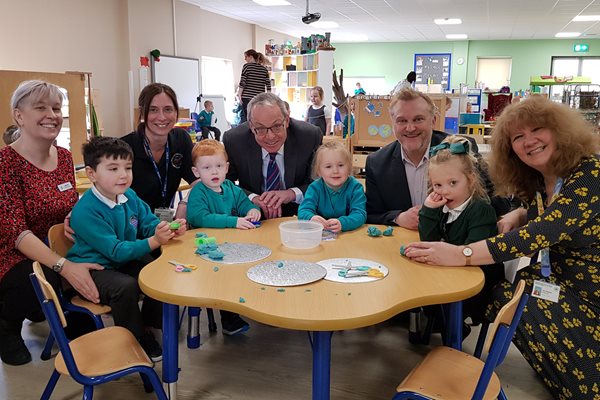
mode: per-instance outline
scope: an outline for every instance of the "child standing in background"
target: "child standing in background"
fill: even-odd
[[[261,214],[259,208],[250,201],[244,191],[232,182],[225,179],[228,169],[227,155],[224,147],[219,141],[208,139],[197,143],[192,150],[192,171],[201,181],[193,187],[188,198],[187,214],[188,222],[192,227],[252,229],[256,226],[252,223],[260,220]]]
[[[428,171],[431,191],[419,213],[419,222],[418,227],[420,239],[424,241],[443,241],[457,245],[465,245],[494,236],[498,233],[496,212],[490,203],[477,168],[478,161],[470,152],[470,142],[466,139],[450,136],[439,145],[431,148]],[[481,266],[485,276],[485,286],[479,294],[463,302],[465,318],[470,316],[476,325],[483,320],[489,290],[504,277],[503,264]]]
[[[212,101],[208,100],[204,102],[204,109],[199,113],[197,122],[198,126],[201,130],[203,139],[207,139],[210,131],[214,133],[215,140],[219,141],[221,136],[220,130],[211,124],[218,122],[216,116],[213,122],[214,110],[214,105]]]
[[[366,222],[366,198],[363,187],[354,177],[350,176],[352,166],[351,155],[340,141],[332,141],[321,145],[315,155],[315,162],[312,174],[319,178],[309,185],[303,201],[299,207],[298,218],[302,220],[310,220],[321,223],[326,229],[335,233],[342,231],[348,231],[356,229]]]
[[[319,86],[316,86],[310,90],[310,99],[312,103],[306,112],[305,121],[320,128],[323,135],[328,135],[331,131],[331,111],[327,109],[323,103],[324,93],[323,88]]]

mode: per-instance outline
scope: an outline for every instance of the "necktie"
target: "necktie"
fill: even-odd
[[[280,171],[275,160],[277,153],[269,153],[269,158],[270,156],[269,162],[267,168],[267,174],[265,186],[265,191],[272,191],[281,189],[281,176]]]

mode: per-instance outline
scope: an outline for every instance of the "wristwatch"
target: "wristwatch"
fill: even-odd
[[[471,257],[473,253],[473,251],[470,247],[466,246],[462,249],[462,252],[466,259],[465,264],[465,265],[470,266],[471,264]]]
[[[53,265],[51,266],[52,270],[58,273],[59,273],[62,271],[64,263],[65,263],[66,259],[63,257],[62,257]]]

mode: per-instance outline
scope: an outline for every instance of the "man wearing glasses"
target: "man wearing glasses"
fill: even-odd
[[[311,171],[313,156],[322,141],[322,134],[318,128],[302,121],[290,119],[285,104],[277,95],[270,93],[263,93],[254,97],[249,103],[247,113],[248,121],[224,133],[223,140],[230,162],[227,179],[239,182],[239,186],[246,191],[250,200],[261,208],[265,218],[275,218],[295,215],[308,186],[312,182]]]

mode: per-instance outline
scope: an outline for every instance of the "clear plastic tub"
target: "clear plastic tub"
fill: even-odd
[[[316,247],[320,244],[322,236],[323,226],[316,222],[300,220],[290,221],[282,222],[279,226],[281,241],[284,246],[294,249],[310,249]]]

